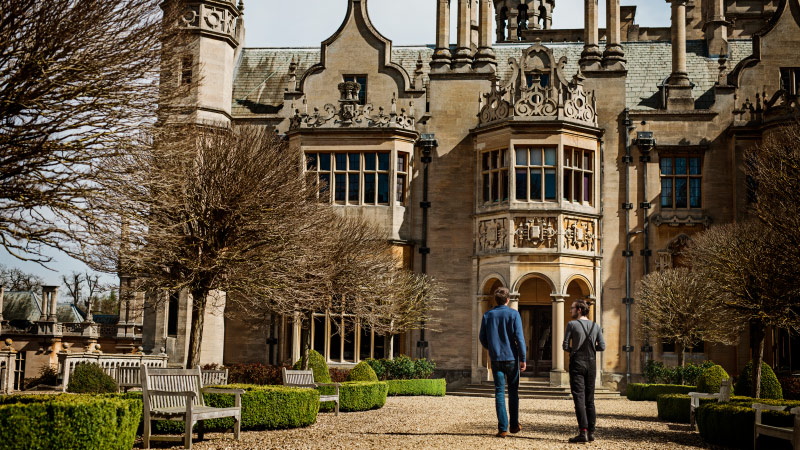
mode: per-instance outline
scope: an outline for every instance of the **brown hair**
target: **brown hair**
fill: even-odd
[[[495,301],[498,306],[504,305],[507,301],[509,297],[509,290],[504,287],[498,287],[494,292],[494,297]]]
[[[589,312],[590,304],[587,300],[583,299],[580,299],[575,301],[575,307],[578,309],[580,316],[587,316],[588,318]]]

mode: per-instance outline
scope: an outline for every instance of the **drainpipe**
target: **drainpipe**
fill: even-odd
[[[630,201],[630,170],[633,160],[631,153],[631,143],[630,134],[635,128],[630,117],[630,112],[627,107],[624,111],[625,152],[623,159],[625,166],[625,199],[622,207],[625,212],[624,216],[625,228],[625,250],[622,252],[626,262],[626,285],[625,283],[626,294],[623,300],[626,312],[626,344],[622,348],[625,353],[626,367],[626,383],[630,385],[631,379],[631,354],[633,350],[631,343],[631,310],[633,302],[631,291],[631,266],[633,253],[630,243],[631,236],[642,231],[632,233],[630,227],[630,213],[634,206]]]
[[[428,223],[428,214],[431,204],[428,200],[428,191],[429,165],[432,160],[431,155],[434,149],[439,146],[434,134],[422,134],[418,143],[422,150],[421,162],[423,163],[423,185],[422,200],[420,204],[422,212],[422,225],[420,246],[419,251],[421,259],[420,273],[427,274],[427,256],[430,252],[430,248],[427,245]],[[425,337],[425,323],[423,322],[420,331],[420,338],[417,342],[417,358],[427,358],[428,354],[428,343]]]
[[[640,203],[640,207],[643,211],[643,227],[644,249],[640,251],[643,258],[643,268],[645,277],[649,272],[649,258],[652,252],[649,246],[649,210],[652,206],[648,199],[647,180],[648,182],[647,173],[648,164],[651,160],[650,154],[656,143],[652,132],[637,132],[636,144],[641,152],[640,159],[643,166],[642,172],[644,201]],[[649,333],[646,333],[642,351],[645,357],[645,364],[651,358],[653,349],[649,341]],[[643,120],[642,125],[647,124]]]

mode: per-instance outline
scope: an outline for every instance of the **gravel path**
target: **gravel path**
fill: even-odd
[[[232,434],[207,433],[205,442],[194,441],[193,449],[340,449],[363,448],[403,449],[519,448],[542,449],[578,448],[617,449],[673,449],[708,448],[697,433],[691,431],[688,425],[664,423],[657,420],[656,402],[631,402],[623,399],[597,401],[598,412],[597,441],[588,445],[578,446],[568,444],[567,439],[578,431],[571,400],[522,400],[520,409],[522,432],[503,439],[495,438],[496,422],[493,398],[441,397],[390,397],[384,407],[378,410],[352,413],[342,413],[336,418],[333,413],[321,413],[314,425],[306,428],[259,432],[243,430],[240,441],[232,441]],[[156,448],[167,448],[171,443],[155,443]]]

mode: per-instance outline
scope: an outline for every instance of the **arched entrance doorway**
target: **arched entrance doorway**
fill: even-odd
[[[519,310],[522,320],[527,352],[526,356],[527,362],[527,369],[524,375],[531,376],[547,376],[552,368],[552,300],[551,295],[553,291],[551,284],[545,278],[534,276],[523,281],[519,287]]]
[[[579,300],[586,300],[589,304],[590,308],[589,313],[589,318],[596,321],[595,316],[596,306],[591,296],[591,288],[586,280],[582,277],[576,276],[567,283],[566,292],[567,296],[564,303],[565,310],[563,328],[561,329],[566,329],[566,324],[572,319],[570,313],[570,308],[573,302]],[[565,352],[565,367],[569,367],[569,353]]]
[[[493,295],[496,289],[504,286],[503,282],[497,278],[490,278],[485,282],[481,291],[480,316],[482,318],[484,314],[495,306],[496,306]],[[491,372],[491,362],[489,357],[488,350],[479,345],[479,366],[486,368],[489,374]]]

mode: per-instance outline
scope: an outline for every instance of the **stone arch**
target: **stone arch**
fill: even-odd
[[[569,321],[571,318],[568,313],[572,302],[583,299],[588,301],[590,307],[589,316],[591,319],[595,320],[596,303],[592,297],[592,286],[588,279],[581,275],[576,274],[569,278],[564,288],[564,292],[567,296],[564,303],[565,309],[565,322]]]
[[[556,293],[555,285],[546,275],[535,273],[529,273],[519,279],[513,291],[519,295],[519,304],[544,304],[549,305],[552,300],[552,294]]]
[[[489,274],[484,277],[480,284],[480,294],[485,295],[491,295],[496,287],[507,287],[508,284],[503,276],[498,273],[494,272]]]
[[[567,278],[567,279],[563,286],[563,292],[568,293],[571,284],[577,281],[581,289],[582,294],[586,297],[594,295],[594,288],[590,280],[585,276],[581,274],[575,274]]]
[[[533,278],[539,278],[543,280],[548,284],[551,289],[551,293],[557,293],[555,283],[547,276],[542,273],[538,272],[530,272],[520,277],[512,284],[511,289],[512,292],[518,292],[521,285],[525,282]]]

